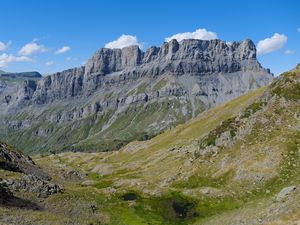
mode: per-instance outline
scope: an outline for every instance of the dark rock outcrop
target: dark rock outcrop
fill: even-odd
[[[37,177],[40,177],[41,179],[50,180],[50,178],[42,169],[38,167],[30,157],[23,154],[12,149],[12,147],[4,143],[0,142],[0,169],[8,170],[16,172],[19,172],[30,175],[33,175]]]
[[[51,179],[41,168],[37,166],[31,158],[15,150],[10,146],[4,143],[0,143],[0,169],[10,171],[21,173],[21,178],[11,177],[13,178],[8,177],[4,179],[0,179],[0,201],[6,201],[13,197],[12,196],[13,191],[21,191],[38,193],[42,197],[46,197],[53,194],[62,192],[64,191],[63,187],[50,181]]]

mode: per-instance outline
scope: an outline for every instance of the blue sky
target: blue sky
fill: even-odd
[[[227,41],[237,41],[249,38],[257,45],[262,39],[261,46],[261,53],[258,57],[262,65],[277,74],[290,69],[300,62],[300,1],[295,0],[273,1],[261,0],[253,1],[207,1],[177,0],[128,1],[64,0],[39,1],[35,0],[1,0],[0,28],[0,70],[13,71],[39,71],[43,73],[50,73],[77,66],[81,66],[97,49],[103,47],[108,43],[117,39],[124,34],[136,37],[138,42],[143,45],[144,50],[153,45],[160,46],[166,38],[178,33],[189,32],[194,32],[198,29],[204,29],[214,33],[220,39]],[[274,37],[268,41],[264,39]],[[57,52],[60,48],[61,55]]]

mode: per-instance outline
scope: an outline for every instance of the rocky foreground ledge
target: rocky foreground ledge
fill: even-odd
[[[4,143],[0,142],[0,169],[1,173],[0,180],[0,190],[1,194],[0,197],[2,203],[9,202],[14,199],[13,192],[26,192],[37,193],[41,197],[46,197],[53,194],[62,192],[64,191],[63,187],[52,182],[51,181],[51,177],[44,172],[41,168],[37,166],[31,158],[17,151],[12,147]]]

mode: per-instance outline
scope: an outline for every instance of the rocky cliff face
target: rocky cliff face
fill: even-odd
[[[103,87],[120,85],[144,77],[152,77],[169,74],[180,76],[188,74],[195,76],[203,76],[212,74],[223,73],[246,72],[248,71],[260,73],[264,72],[266,76],[261,76],[260,79],[264,81],[264,84],[269,82],[270,78],[268,71],[265,71],[256,60],[256,50],[252,40],[247,40],[240,42],[228,43],[218,40],[207,41],[195,40],[185,40],[179,43],[175,40],[163,44],[160,48],[154,47],[149,48],[146,52],[142,52],[137,46],[132,46],[121,49],[101,49],[94,54],[84,67],[71,69],[51,75],[44,78],[35,85],[28,83],[25,84],[25,91],[24,95],[28,94],[36,104],[44,104],[60,99],[72,97],[80,95],[89,95],[99,88]],[[36,93],[26,93],[33,90]]]
[[[209,108],[267,84],[273,79],[269,71],[261,67],[256,58],[256,48],[251,40],[229,43],[219,40],[204,41],[200,40],[184,40],[180,42],[172,40],[159,47],[151,47],[145,53],[136,46],[132,46],[121,49],[108,49],[104,48],[97,51],[83,67],[71,69],[48,76],[38,80],[24,81],[15,92],[8,93],[5,81],[0,84],[1,109],[3,117],[2,122],[6,128],[15,133],[17,129],[22,129],[25,133],[30,130],[31,134],[26,137],[37,136],[37,141],[50,135],[57,134],[55,143],[59,140],[64,142],[59,150],[67,145],[80,146],[88,140],[89,148],[98,149],[100,145],[106,150],[117,147],[108,145],[102,143],[103,138],[114,136],[112,140],[120,144],[144,135],[152,135],[166,128],[188,119]],[[67,133],[59,132],[54,124],[69,127]],[[84,129],[87,134],[74,134],[76,129]],[[7,138],[7,130],[1,130],[2,136]],[[45,145],[39,148],[44,149]]]

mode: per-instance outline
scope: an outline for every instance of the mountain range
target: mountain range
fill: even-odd
[[[170,128],[196,117],[199,113],[266,85],[272,81],[273,77],[269,70],[262,67],[256,57],[256,48],[252,41],[248,39],[240,42],[226,42],[219,40],[198,40],[190,39],[179,42],[173,40],[163,43],[161,47],[150,47],[145,53],[137,46],[131,46],[120,49],[101,48],[87,62],[84,66],[67,70],[43,77],[39,73],[5,74],[0,75],[0,138],[28,153],[72,151],[104,151],[115,150],[134,140],[146,140]]]

